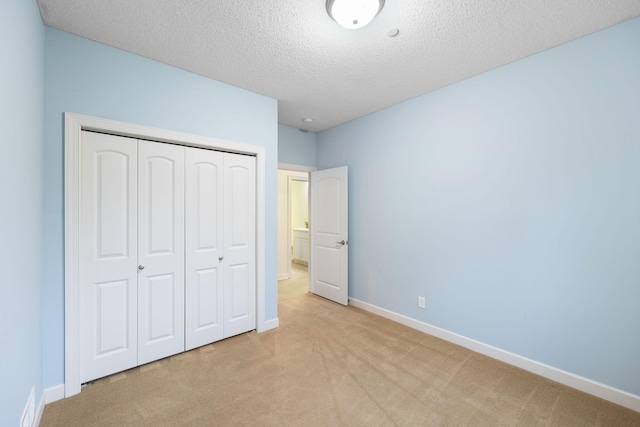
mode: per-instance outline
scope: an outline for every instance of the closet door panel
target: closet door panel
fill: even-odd
[[[224,160],[225,179],[224,186],[224,272],[225,282],[224,297],[225,303],[224,322],[225,338],[254,329],[256,312],[255,279],[255,157],[224,153]]]
[[[137,364],[137,295],[136,291],[137,225],[136,217],[137,195],[137,141],[126,138],[83,131],[81,138],[81,185],[80,272],[79,306],[80,322],[80,377],[82,383],[133,367]]]
[[[224,255],[222,245],[223,233],[223,153],[214,151],[194,148],[186,148],[185,176],[186,216],[185,232],[186,256],[185,260],[186,280],[186,318],[186,332],[185,341],[187,350],[219,340],[223,338],[223,272]]]
[[[184,147],[139,140],[138,147],[138,263],[138,329],[139,339],[138,364],[142,364],[184,351]]]

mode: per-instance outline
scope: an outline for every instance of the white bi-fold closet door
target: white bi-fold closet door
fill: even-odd
[[[256,285],[255,278],[255,197],[255,157],[191,148],[186,149],[186,283],[186,330],[185,345],[187,350],[251,330],[255,328]]]
[[[83,131],[81,141],[80,321],[80,382],[85,382],[247,331],[255,328],[255,161],[254,157]]]

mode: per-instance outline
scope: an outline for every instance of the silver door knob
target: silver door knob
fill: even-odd
[[[138,266],[138,270],[142,270],[146,267],[145,266],[141,264],[141,265]]]
[[[218,261],[223,261],[224,257],[222,256],[221,255],[218,259],[220,260]]]
[[[335,242],[338,244],[342,246],[346,244],[346,242],[344,239],[340,241]]]

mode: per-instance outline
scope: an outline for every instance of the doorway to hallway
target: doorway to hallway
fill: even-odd
[[[310,172],[285,169],[278,170],[278,280],[292,279],[293,274],[292,261],[309,266],[306,279],[308,291],[343,305],[348,305],[348,170],[347,165],[333,168]]]
[[[279,169],[278,174],[278,289],[279,300],[286,299],[305,294],[309,291],[308,267],[310,250],[309,243],[309,173],[301,171]]]

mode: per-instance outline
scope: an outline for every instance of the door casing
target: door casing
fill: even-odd
[[[166,143],[252,155],[256,156],[256,331],[262,332],[279,326],[277,320],[267,322],[265,318],[265,278],[266,274],[265,233],[265,179],[266,175],[265,164],[266,151],[264,147],[227,141],[218,139],[111,120],[66,112],[64,116],[65,122],[65,185],[64,189],[65,197],[65,365],[65,398],[80,393],[79,344],[79,229],[80,207],[80,152],[81,130],[88,130]]]

